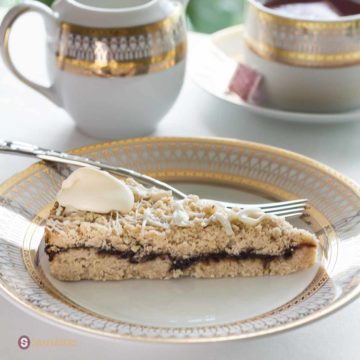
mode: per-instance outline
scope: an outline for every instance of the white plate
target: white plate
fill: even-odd
[[[242,37],[243,29],[242,24],[222,30],[211,35],[209,39],[197,42],[191,49],[189,60],[189,73],[193,80],[202,88],[209,93],[217,97],[242,108],[244,110],[261,116],[261,117],[294,122],[315,123],[332,123],[356,121],[360,120],[360,108],[356,110],[342,113],[308,113],[294,112],[264,107],[246,103],[240,97],[233,93],[229,93],[227,89],[238,62],[243,62],[243,42]]]
[[[9,180],[0,187],[0,293],[6,292],[15,304],[20,304],[33,315],[100,336],[167,342],[206,342],[254,337],[286,330],[312,321],[332,312],[355,298],[360,294],[360,231],[359,227],[360,191],[358,186],[326,166],[297,154],[264,145],[227,139],[203,138],[144,138],[98,144],[78,149],[75,153],[113,164],[129,167],[175,183],[183,190],[208,198],[254,203],[268,199],[280,199],[309,198],[310,206],[304,219],[296,219],[295,225],[317,233],[321,246],[317,264],[308,270],[286,276],[259,277],[255,278],[146,280],[61,282],[51,276],[47,257],[44,253],[43,224],[61,183],[71,170],[65,166],[47,166],[42,163],[36,164]]]

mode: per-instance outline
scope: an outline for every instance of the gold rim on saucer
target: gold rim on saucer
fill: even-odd
[[[204,183],[239,188],[274,199],[292,199],[307,196],[311,205],[303,220],[318,236],[322,248],[321,265],[308,285],[289,301],[262,313],[243,319],[234,318],[230,321],[186,326],[150,325],[140,319],[135,322],[110,317],[79,304],[68,295],[59,291],[51,281],[41,262],[43,254],[42,226],[48,210],[61,183],[71,170],[67,166],[37,163],[4,183],[0,188],[0,288],[16,303],[20,304],[38,316],[53,320],[64,325],[98,335],[120,338],[162,342],[209,342],[254,337],[287,330],[313,321],[338,309],[360,295],[360,187],[334,170],[318,162],[297,154],[274,147],[244,141],[216,138],[175,138],[159,137],[116,141],[87,146],[74,150],[74,154],[82,155],[113,164],[120,164],[169,181]]]

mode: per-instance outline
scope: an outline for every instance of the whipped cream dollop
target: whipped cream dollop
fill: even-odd
[[[68,210],[78,210],[102,213],[106,213],[115,210],[125,213],[129,212],[132,208],[134,204],[134,195],[130,188],[122,181],[108,173],[91,167],[84,167],[76,170],[66,179],[63,181],[62,186],[56,197],[57,202]]]

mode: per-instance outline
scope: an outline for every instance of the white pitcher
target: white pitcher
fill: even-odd
[[[158,123],[171,107],[179,94],[184,79],[187,45],[184,17],[185,0],[56,0],[51,8],[34,1],[29,1],[13,7],[4,17],[0,30],[3,60],[9,69],[17,78],[67,111],[82,131],[90,135],[101,138],[113,138],[139,136],[152,132]],[[44,17],[47,33],[47,64],[52,86],[44,87],[29,80],[15,68],[9,53],[9,38],[13,22],[21,15],[31,10],[39,13]]]

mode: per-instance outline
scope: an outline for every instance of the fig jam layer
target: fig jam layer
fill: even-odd
[[[265,264],[271,261],[281,258],[286,260],[291,258],[294,252],[299,249],[305,247],[314,247],[314,245],[304,244],[296,246],[292,246],[288,248],[280,254],[276,255],[257,254],[254,249],[249,249],[238,254],[230,254],[224,251],[215,253],[208,253],[186,258],[177,258],[165,253],[152,253],[139,256],[139,254],[132,251],[120,251],[113,248],[105,249],[98,249],[97,254],[105,256],[115,256],[121,259],[126,259],[133,264],[141,263],[154,260],[157,258],[161,258],[165,260],[170,260],[171,264],[170,270],[183,270],[199,262],[219,261],[227,259],[237,260],[258,259],[262,260]],[[57,254],[72,250],[90,248],[88,247],[76,247],[59,249],[55,251],[50,249],[49,247],[45,247],[45,251],[49,257],[49,261],[52,261]]]

